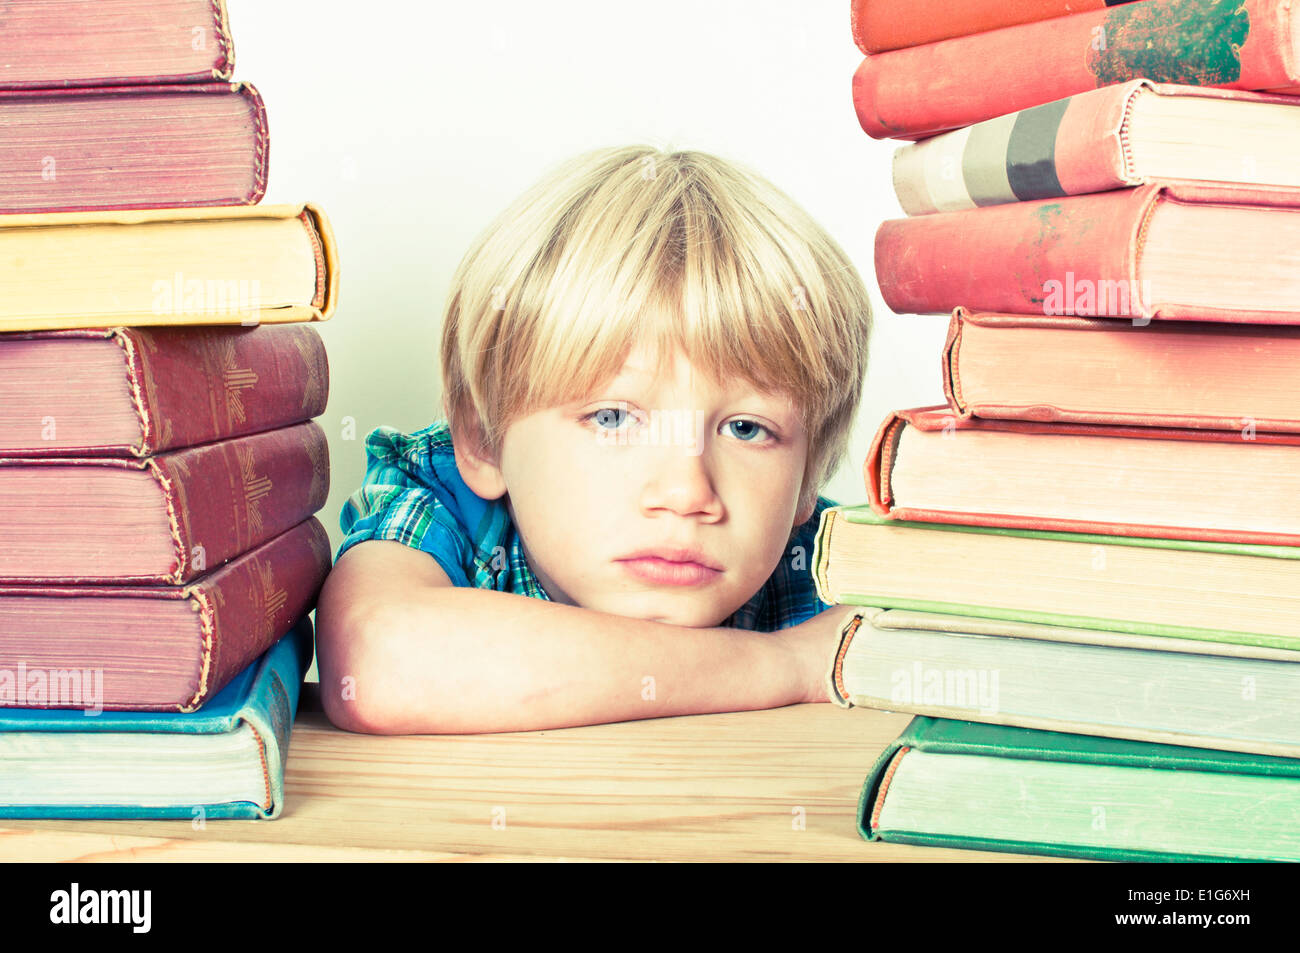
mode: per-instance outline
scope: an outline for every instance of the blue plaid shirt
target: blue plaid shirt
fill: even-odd
[[[503,500],[487,501],[475,494],[461,479],[456,465],[450,431],[444,420],[408,436],[388,427],[379,427],[366,439],[367,467],[365,482],[344,505],[339,524],[346,535],[336,558],[358,543],[370,539],[399,541],[433,556],[455,586],[473,586],[550,600],[527,561],[518,535]],[[819,496],[813,515],[791,535],[786,554],[762,589],[721,624],[726,627],[766,632],[793,626],[830,607],[817,596],[811,570],[814,539],[822,511],[835,503]]]

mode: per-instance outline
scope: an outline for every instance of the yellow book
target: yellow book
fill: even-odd
[[[248,325],[326,320],[332,314],[336,299],[338,268],[334,239],[328,220],[319,208],[306,204],[119,211],[114,210],[0,216],[0,332],[117,326]]]

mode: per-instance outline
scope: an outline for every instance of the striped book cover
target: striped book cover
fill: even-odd
[[[1138,81],[1105,87],[1005,115],[899,148],[894,155],[893,180],[899,203],[908,216],[1089,193],[1181,178],[1249,184],[1300,185],[1300,170],[1283,138],[1291,127],[1300,127],[1300,97]]]

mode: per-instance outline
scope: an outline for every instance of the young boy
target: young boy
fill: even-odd
[[[831,609],[817,598],[811,575],[812,541],[826,500],[817,494],[843,457],[865,376],[870,318],[869,296],[847,256],[791,199],[754,174],[709,154],[630,147],[599,150],[567,162],[519,198],[471,247],[453,279],[440,350],[445,420],[410,436],[382,427],[367,438],[367,480],[343,508],[344,543],[320,599],[317,621],[322,702],[332,723],[348,730],[383,733],[531,730],[680,714],[747,710],[826,700],[823,680],[846,609]]]

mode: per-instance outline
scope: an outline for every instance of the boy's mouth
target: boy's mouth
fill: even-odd
[[[699,550],[659,547],[645,549],[616,560],[636,577],[653,583],[667,585],[698,585],[709,582],[721,575],[723,568]]]

